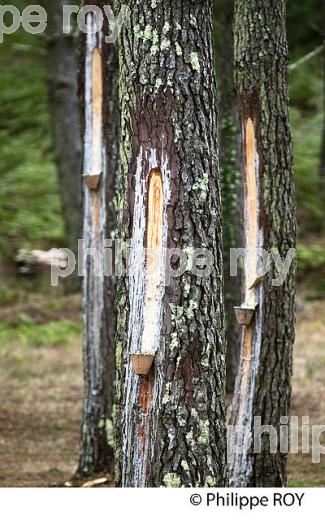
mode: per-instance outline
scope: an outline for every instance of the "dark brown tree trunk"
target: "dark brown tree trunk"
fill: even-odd
[[[269,252],[273,248],[277,249],[282,259],[286,258],[288,251],[296,246],[295,195],[292,167],[292,151],[288,109],[288,94],[287,69],[288,55],[285,24],[285,0],[235,0],[235,78],[241,122],[243,178],[245,190],[245,247],[250,249],[263,248]],[[295,264],[294,261],[282,285],[274,286],[272,281],[279,276],[273,264],[269,273],[258,283],[259,274],[257,260],[254,254],[245,270],[245,304],[253,311],[252,321],[243,327],[242,353],[232,410],[231,425],[246,427],[247,433],[236,439],[245,442],[253,431],[254,419],[260,417],[262,425],[273,426],[277,434],[276,453],[270,453],[268,432],[263,434],[260,453],[254,453],[252,448],[236,451],[232,442],[230,456],[230,481],[233,486],[282,486],[286,484],[286,454],[280,452],[279,440],[280,418],[289,415],[291,390],[292,350],[294,339]]]
[[[240,180],[239,149],[239,143],[238,136],[239,132],[234,81],[233,19],[234,5],[234,0],[223,0],[215,6],[215,16],[217,20],[221,20],[220,36],[221,60],[220,105],[220,155],[222,198],[224,245],[224,281],[227,351],[226,357],[227,377],[227,392],[233,393],[239,364],[240,352],[240,328],[235,318],[234,307],[242,295],[242,289],[239,277],[230,277],[230,248],[240,247],[241,241],[241,224],[243,212],[242,205],[242,188]]]
[[[117,353],[118,382],[117,435],[117,484],[124,487],[224,486],[226,481],[225,446],[225,378],[224,319],[222,285],[222,243],[220,190],[218,180],[217,111],[212,32],[212,2],[205,0],[201,2],[165,0],[159,2],[127,0],[128,14],[122,30],[120,43],[122,128],[121,173],[122,184],[120,229],[123,239],[132,238],[130,253],[131,273],[120,280],[118,292],[118,330]],[[162,224],[156,227],[162,249],[158,255],[160,280],[154,299],[148,275],[149,263],[145,248],[151,241],[149,231],[157,222]],[[186,272],[171,279],[169,286],[164,266],[166,248],[178,248],[187,253],[188,264]],[[197,248],[206,248],[214,257],[211,275],[203,277],[191,268]],[[144,364],[152,361],[153,355],[154,363],[148,375],[138,375]],[[157,183],[155,207],[151,208],[152,182]],[[172,269],[180,268],[176,253],[171,260]]]
[[[78,102],[76,38],[71,34],[63,34],[63,6],[72,4],[72,0],[42,0],[48,15],[47,36],[47,46],[49,97],[55,158],[57,164],[59,188],[61,194],[62,206],[65,228],[65,247],[70,248],[77,256],[78,241],[81,237],[82,229],[81,184],[80,180],[81,164],[81,148],[80,125]],[[65,287],[68,293],[80,290],[80,279],[76,271],[65,280]]]
[[[118,157],[120,121],[118,91],[118,53],[116,44],[106,43],[104,38],[108,33],[108,27],[106,22],[102,30],[94,35],[87,34],[84,38],[80,84],[81,98],[84,112],[83,131],[84,138],[83,183],[84,205],[84,251],[91,249],[97,253],[97,258],[103,261],[104,248],[108,251],[113,249],[111,240],[112,234],[116,229],[116,210],[113,203],[117,187]],[[81,443],[81,454],[78,472],[78,477],[93,474],[113,471],[114,442],[112,417],[113,391],[115,372],[115,338],[116,326],[115,281],[112,275],[103,269],[91,255],[85,254],[83,288],[84,314],[84,371],[85,391]],[[99,6],[110,5],[106,0],[87,0],[86,4]],[[90,12],[87,17],[88,27],[93,27],[95,17]],[[104,268],[109,267],[108,261]]]
[[[325,195],[325,47],[322,53],[322,59],[323,93],[323,109],[324,113],[323,120],[323,126],[322,137],[321,148],[320,163],[319,174],[321,185],[322,195]],[[323,38],[325,42],[325,0],[323,0],[322,4],[323,10]]]
[[[321,187],[322,191],[325,190],[325,114],[324,117],[322,134],[321,149],[320,162],[319,175],[321,183]],[[323,91],[324,101],[324,115],[325,113],[325,55],[323,58],[323,64],[324,62],[323,69],[324,69],[323,76],[323,82],[324,88],[323,86],[324,92]]]

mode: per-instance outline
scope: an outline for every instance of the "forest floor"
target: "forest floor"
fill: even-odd
[[[66,342],[58,344],[59,336],[49,334],[49,346],[40,341],[34,346],[29,338],[25,339],[26,334],[21,333],[18,342],[14,336],[1,346],[0,359],[0,486],[53,486],[61,484],[70,479],[77,468],[83,392],[82,381],[82,351],[81,334],[71,334]],[[70,299],[57,310],[46,307],[49,323],[53,323],[58,312],[71,322],[80,322],[80,299]],[[11,321],[19,322],[22,316],[32,316],[37,319],[37,313],[44,313],[45,301],[43,307],[28,304],[6,309]],[[34,323],[36,338],[41,339]]]
[[[38,301],[35,305],[25,304],[0,308],[0,336],[2,340],[0,346],[0,487],[26,487],[59,486],[70,480],[76,469],[78,461],[78,450],[82,403],[82,364],[80,322],[80,298],[63,299],[59,301]],[[310,416],[310,424],[325,424],[325,324],[324,301],[307,301],[297,315],[297,336],[294,354],[294,374],[292,415],[301,416]],[[289,455],[289,484],[296,486],[325,486],[325,455],[319,464],[312,464],[310,453],[304,454]]]

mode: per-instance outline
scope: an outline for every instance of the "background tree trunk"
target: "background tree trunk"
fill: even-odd
[[[252,247],[252,242],[268,251],[276,247],[283,260],[290,249],[296,247],[295,196],[292,168],[292,151],[288,109],[287,74],[288,55],[285,25],[285,0],[236,0],[234,29],[235,41],[235,76],[240,114],[243,156],[243,175],[245,190],[245,225],[246,247]],[[289,415],[291,390],[292,350],[294,338],[295,261],[281,286],[273,286],[271,281],[279,276],[274,266],[263,281],[254,288],[250,289],[252,280],[258,276],[257,267],[252,260],[249,269],[245,269],[246,300],[251,301],[250,306],[257,304],[251,324],[244,327],[240,370],[238,374],[232,412],[232,425],[243,425],[252,433],[254,417],[260,417],[262,424],[273,426],[278,433],[277,452],[272,454],[269,448],[269,434],[262,434],[261,453],[253,453],[251,449],[245,450],[240,454],[231,452],[230,474],[231,484],[235,486],[282,486],[286,484],[286,454],[280,453],[279,442],[280,417]],[[240,440],[246,441],[245,434]]]
[[[132,276],[122,278],[118,291],[118,330],[117,353],[118,380],[117,441],[117,484],[124,487],[171,486],[224,486],[226,481],[225,442],[225,381],[224,319],[222,285],[222,244],[220,191],[218,182],[217,111],[212,33],[212,1],[164,0],[160,2],[127,0],[128,14],[122,29],[120,46],[121,76],[122,140],[121,152],[122,172],[121,216],[120,228],[123,239],[133,237],[130,253]],[[161,177],[163,189],[163,247],[184,249],[192,262],[195,248],[206,248],[213,254],[214,265],[210,276],[201,277],[189,270],[168,282],[163,280],[158,298],[159,310],[155,324],[156,333],[150,345],[145,331],[147,326],[145,253],[147,192],[153,172]],[[130,354],[147,351],[153,352],[156,347],[155,362],[148,376],[135,375],[130,362]],[[178,268],[178,260],[176,254],[171,260],[174,269]]]
[[[80,87],[84,118],[84,150],[83,173],[84,213],[84,234],[85,248],[94,249],[102,259],[105,246],[108,250],[113,244],[104,240],[112,239],[112,234],[116,229],[116,210],[114,203],[118,179],[118,156],[120,125],[118,86],[118,53],[116,44],[106,43],[104,39],[108,32],[108,27],[105,22],[104,29],[94,36],[86,35],[84,39],[80,80]],[[85,391],[81,443],[81,454],[77,475],[82,477],[91,474],[113,471],[113,425],[112,421],[113,389],[115,373],[115,338],[116,326],[115,281],[113,276],[102,271],[95,274],[96,263],[90,255],[86,257],[84,268],[83,295],[84,319],[84,371]],[[87,0],[86,4],[99,6],[110,5],[106,0]],[[94,24],[94,16],[88,13],[87,22],[90,26]]]
[[[230,277],[230,248],[240,247],[242,242],[241,229],[241,223],[243,216],[242,199],[242,186],[240,181],[239,148],[239,128],[237,112],[234,79],[233,19],[234,7],[234,0],[223,0],[215,5],[215,19],[221,21],[218,32],[220,35],[218,39],[221,52],[220,110],[220,156],[223,218],[224,248],[224,258],[226,335],[227,345],[226,363],[227,371],[227,392],[233,393],[239,364],[241,331],[234,314],[234,307],[237,301],[241,299],[242,293],[240,271],[237,277]]]
[[[49,100],[55,158],[57,164],[59,187],[61,196],[65,230],[65,246],[77,254],[78,240],[81,236],[82,227],[81,186],[80,178],[81,166],[81,147],[80,122],[78,102],[76,39],[72,34],[63,34],[63,6],[72,4],[71,0],[42,0],[48,15],[47,36],[47,48],[49,95]],[[72,292],[80,290],[80,279],[76,271],[65,280],[66,292]]]
[[[319,174],[321,185],[322,194],[325,195],[325,47],[322,53],[322,73],[323,79],[323,109],[324,113],[323,124],[322,137],[321,148],[320,163]],[[325,42],[325,0],[322,1],[323,23],[323,39]]]

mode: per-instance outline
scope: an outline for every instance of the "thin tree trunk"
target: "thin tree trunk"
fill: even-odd
[[[224,319],[222,285],[222,254],[220,190],[218,180],[217,111],[212,34],[212,1],[166,0],[158,2],[128,0],[128,16],[123,26],[120,43],[122,124],[121,171],[123,189],[120,227],[123,239],[132,238],[130,253],[131,275],[122,277],[118,292],[118,330],[117,353],[118,382],[117,435],[117,484],[124,487],[193,486],[224,486],[226,481],[225,446],[225,378]],[[190,269],[168,282],[162,264],[166,248],[179,248],[187,252],[190,264],[196,248],[205,248],[212,252],[214,263],[210,276],[201,277]],[[149,230],[159,222],[156,228],[163,253],[158,254],[161,278],[153,300],[148,276],[149,262],[144,247],[151,243]],[[137,375],[141,370],[141,365],[153,359],[154,363],[148,375]],[[157,182],[157,204],[151,208],[152,182]],[[173,269],[180,267],[176,253],[171,260]],[[151,221],[152,210],[156,218]]]
[[[322,61],[323,59],[323,86],[324,108],[324,117],[322,135],[320,160],[319,175],[321,183],[321,187],[322,191],[325,190],[325,56],[324,54]]]
[[[81,237],[82,225],[81,186],[80,178],[81,166],[81,148],[80,125],[78,102],[76,42],[72,34],[63,34],[63,6],[72,4],[72,0],[42,0],[48,15],[47,35],[47,46],[49,97],[55,158],[57,165],[59,186],[61,197],[65,229],[65,247],[70,248],[77,256],[78,240]],[[72,292],[80,290],[80,279],[76,270],[67,279],[65,285],[67,292]]]
[[[116,213],[113,202],[117,187],[118,155],[120,121],[118,95],[118,55],[117,46],[105,42],[104,38],[108,33],[108,28],[106,23],[102,31],[94,35],[87,34],[84,40],[80,81],[84,116],[83,129],[84,138],[83,183],[84,205],[84,251],[94,249],[102,261],[105,247],[107,251],[111,249],[111,236],[116,227]],[[85,391],[82,428],[80,461],[77,476],[84,476],[97,473],[113,472],[113,457],[114,453],[112,413],[115,369],[115,336],[116,326],[115,281],[112,275],[100,269],[93,256],[85,254],[83,292],[84,312],[84,371]],[[87,0],[86,4],[101,6],[110,4],[105,0]],[[94,16],[89,12],[86,23],[93,28]]]
[[[288,107],[288,93],[287,70],[288,55],[285,25],[285,0],[235,0],[235,77],[241,121],[241,130],[243,157],[243,178],[245,189],[245,215],[244,226],[246,247],[252,250],[276,248],[283,260],[291,247],[296,248],[295,194],[292,167],[292,151]],[[237,379],[232,411],[231,425],[246,427],[246,434],[237,438],[244,443],[253,432],[254,418],[260,418],[263,425],[273,426],[277,434],[276,453],[270,453],[269,434],[263,432],[260,452],[254,453],[252,448],[236,451],[232,443],[230,457],[230,481],[233,486],[282,486],[286,484],[286,453],[280,453],[280,417],[289,415],[291,390],[292,350],[294,339],[295,265],[294,261],[282,285],[274,286],[271,281],[279,276],[273,265],[267,276],[258,284],[258,255],[253,255],[245,268],[245,303],[254,313],[251,324],[243,326],[241,362]]]
[[[234,78],[233,20],[234,0],[224,0],[215,10],[216,19],[221,19],[222,24],[220,41],[221,55],[220,109],[220,155],[223,219],[224,245],[225,306],[227,351],[226,357],[227,377],[227,392],[233,393],[239,364],[240,352],[240,328],[235,317],[234,310],[236,303],[242,296],[242,289],[239,277],[230,277],[230,249],[241,246],[241,224],[243,214],[242,203],[242,186],[240,181],[239,148],[239,142],[238,138],[239,130],[236,102]]]
[[[320,160],[319,177],[320,177],[322,194],[325,195],[325,46],[322,55],[322,59],[323,93],[323,109],[324,113],[323,120],[323,129],[322,133],[321,152]],[[321,3],[323,4],[323,31],[324,29],[323,37],[325,41],[325,0]]]

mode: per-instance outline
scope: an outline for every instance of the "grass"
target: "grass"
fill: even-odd
[[[36,324],[33,319],[23,313],[19,317],[19,322],[14,325],[12,324],[0,323],[0,344],[4,346],[17,341],[26,346],[42,347],[47,346],[57,346],[67,344],[72,337],[81,334],[82,330],[81,325],[72,322],[67,320],[63,320],[55,321],[44,324]]]
[[[293,478],[288,480],[288,487],[293,487],[297,488],[302,487],[321,487],[325,486],[325,478],[296,478],[298,479]]]

